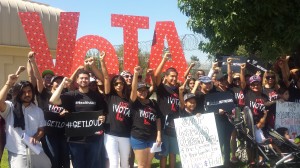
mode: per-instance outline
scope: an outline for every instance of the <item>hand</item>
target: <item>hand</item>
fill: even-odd
[[[261,71],[257,71],[255,75],[258,76],[262,75],[261,74]]]
[[[156,139],[157,147],[159,147],[160,146],[162,142],[161,141],[161,137],[159,136],[158,135]]]
[[[265,110],[263,111],[264,115],[267,115],[269,111],[270,110]]]
[[[98,120],[102,123],[106,122],[105,121],[105,117],[106,116],[102,115],[98,117]]]
[[[19,75],[14,74],[10,74],[9,76],[8,74],[8,79],[7,84],[11,85],[12,86],[15,84],[18,79]]]
[[[190,65],[190,67],[194,67],[195,66],[195,62],[192,62]]]
[[[241,70],[245,70],[246,66],[246,63],[244,63],[240,65],[241,69]]]
[[[171,58],[171,53],[167,52],[166,52],[163,57],[163,59],[168,60],[172,59]]]
[[[223,115],[225,112],[223,109],[219,109],[219,114]]]
[[[100,54],[100,61],[104,61],[104,59],[106,55],[106,54],[103,50]]]
[[[22,73],[22,72],[26,70],[27,69],[23,66],[19,66],[18,71],[17,69],[16,75],[18,75]]]
[[[35,137],[33,136],[34,137],[30,137],[30,143],[31,143],[35,145],[40,141]]]
[[[137,75],[141,74],[142,70],[143,69],[139,66],[136,66],[134,69],[134,74],[138,74]]]
[[[196,113],[196,117],[200,117],[201,115],[201,113]]]
[[[64,117],[66,113],[69,113],[69,111],[64,109],[63,111],[59,113],[59,116],[63,117],[63,115]]]
[[[185,85],[182,85],[178,88],[180,93],[183,93],[185,89]]]
[[[147,72],[145,72],[149,75],[153,75],[154,73],[153,69],[147,69]]]
[[[35,56],[34,58],[35,55],[35,52],[31,51],[28,53],[28,58],[30,61],[34,60]]]
[[[213,62],[212,67],[213,71],[214,70],[218,67],[218,62]]]
[[[67,77],[64,77],[63,81],[60,83],[65,85],[63,86],[66,87],[73,82],[72,81],[72,80]]]
[[[232,64],[232,60],[234,60],[230,57],[228,58],[227,59],[227,64]]]
[[[79,65],[81,66],[78,66],[77,70],[84,70],[85,67],[83,65]]]

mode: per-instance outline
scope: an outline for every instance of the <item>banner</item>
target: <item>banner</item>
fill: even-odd
[[[246,63],[246,67],[248,71],[254,74],[258,71],[262,71],[263,72],[267,71],[267,69],[263,67],[263,63],[257,60],[252,59],[248,59]]]
[[[64,117],[60,117],[59,114],[60,113],[46,112],[45,111],[44,115],[46,122],[45,133],[48,134],[56,134],[60,132],[63,133],[65,126],[65,119]]]
[[[211,167],[218,166],[223,164],[222,157],[218,135],[215,120],[214,113],[207,113],[200,116],[196,116],[180,118],[174,120],[177,137],[181,160],[182,168],[192,168],[199,167],[197,168],[207,167]]]
[[[234,96],[232,92],[226,91],[227,92],[222,92],[210,93],[205,96],[205,101],[204,108],[206,112],[219,112],[219,109],[222,109],[227,112],[231,112],[235,106],[234,101]]]
[[[98,119],[99,116],[102,115],[102,112],[73,112],[71,113],[67,113],[65,117],[66,123],[65,130],[66,136],[70,137],[83,136],[89,136],[97,134],[100,132],[101,134],[103,131],[103,123],[101,123]]]
[[[284,127],[288,128],[291,138],[295,138],[296,136],[300,135],[300,103],[290,102],[281,102],[277,101],[276,104],[276,113],[275,128]]]

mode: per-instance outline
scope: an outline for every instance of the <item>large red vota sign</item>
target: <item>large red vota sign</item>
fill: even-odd
[[[36,59],[40,72],[46,69],[52,69],[59,75],[70,76],[75,69],[80,65],[82,65],[88,50],[94,48],[106,52],[107,56],[105,58],[109,74],[117,74],[119,73],[117,56],[112,44],[106,39],[98,35],[86,35],[76,40],[80,12],[61,12],[60,17],[57,45],[57,54],[55,68],[54,66],[40,17],[39,13],[35,12],[19,12],[19,16],[30,46],[32,51],[36,52]],[[153,39],[148,67],[155,69],[161,60],[164,47],[164,39],[167,39],[169,50],[172,55],[172,60],[167,62],[165,68],[172,67],[177,68],[179,75],[179,80],[183,80],[183,75],[187,67],[187,65],[175,25],[173,21],[161,21],[156,22]],[[149,29],[149,17],[112,14],[111,17],[111,26],[123,28],[124,50],[124,69],[132,72],[134,67],[139,64],[138,59],[138,29]]]

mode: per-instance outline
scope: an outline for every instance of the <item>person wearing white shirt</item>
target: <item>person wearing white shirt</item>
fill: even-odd
[[[39,139],[44,135],[44,129],[45,123],[43,111],[38,107],[34,103],[34,89],[31,83],[27,81],[22,81],[16,84],[15,84],[18,79],[18,74],[10,74],[6,83],[2,88],[0,92],[0,115],[5,119],[6,123],[6,147],[8,151],[8,156],[9,166],[12,168],[51,168],[51,163],[49,159],[43,151],[38,154],[36,154],[31,150],[22,142],[21,137],[24,133],[30,138],[30,142],[34,145],[40,145]],[[12,101],[6,101],[7,94],[12,87]]]

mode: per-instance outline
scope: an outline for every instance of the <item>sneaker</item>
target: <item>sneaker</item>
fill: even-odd
[[[230,160],[230,162],[235,163],[239,162],[238,161],[238,160],[234,155]]]

